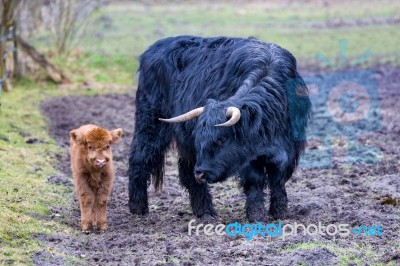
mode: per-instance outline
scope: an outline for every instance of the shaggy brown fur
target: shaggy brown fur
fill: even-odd
[[[111,192],[114,178],[114,173],[111,148],[110,145],[118,142],[122,134],[122,129],[117,129],[110,131],[95,125],[85,125],[70,132],[70,145],[71,165],[73,176],[75,191],[80,203],[81,217],[81,231],[88,232],[92,226],[94,229],[107,230],[108,227],[106,213],[108,198]]]

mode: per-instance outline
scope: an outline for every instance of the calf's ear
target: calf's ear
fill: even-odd
[[[85,139],[84,140],[84,135],[77,129],[76,129],[69,132],[71,141],[75,142],[76,143],[82,143],[80,144],[84,143]]]
[[[112,141],[111,143],[113,144],[118,143],[122,135],[123,131],[121,128],[117,128],[119,129],[115,129],[111,131],[110,132],[112,137]]]

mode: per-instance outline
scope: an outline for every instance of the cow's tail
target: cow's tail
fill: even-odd
[[[295,70],[295,78],[291,79],[286,83],[286,87],[288,95],[288,105],[290,121],[291,137],[294,143],[295,147],[295,164],[294,168],[296,168],[299,162],[299,156],[303,153],[307,143],[306,136],[307,127],[311,116],[312,106],[309,97],[308,93],[308,89],[304,81]]]
[[[162,192],[163,186],[163,181],[165,172],[164,169],[164,164],[162,164],[154,170],[151,177],[151,181],[152,183],[156,194],[160,194]]]

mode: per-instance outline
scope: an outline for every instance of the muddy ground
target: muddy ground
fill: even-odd
[[[359,263],[366,265],[381,263],[400,264],[400,229],[400,118],[400,67],[377,66],[366,74],[354,69],[343,71],[347,79],[357,78],[361,83],[371,79],[379,89],[379,98],[371,100],[371,111],[367,123],[360,123],[351,129],[347,125],[333,123],[328,116],[324,97],[312,97],[314,106],[314,120],[310,127],[311,141],[302,165],[287,184],[289,202],[288,217],[282,223],[325,224],[347,223],[352,227],[378,225],[384,228],[383,236],[357,236],[352,234],[348,237],[314,236],[290,236],[285,239],[279,238],[257,237],[248,242],[244,237],[216,236],[189,236],[187,232],[188,223],[193,217],[190,210],[188,194],[180,187],[177,175],[176,155],[173,151],[169,153],[166,162],[166,175],[162,195],[156,195],[149,188],[150,214],[144,217],[133,216],[129,212],[127,204],[128,198],[127,159],[134,126],[134,95],[117,94],[80,97],[74,96],[48,100],[42,106],[43,112],[49,118],[50,131],[61,146],[66,149],[60,160],[60,175],[48,177],[51,183],[70,186],[71,193],[65,200],[71,203],[69,209],[51,206],[51,217],[73,228],[75,233],[71,235],[38,236],[53,252],[44,251],[35,254],[33,258],[36,265],[61,265],[66,263],[60,253],[76,256],[94,265],[175,264],[191,265],[195,264],[228,265],[236,264],[257,265],[327,265]],[[79,229],[79,208],[72,190],[68,154],[68,131],[86,123],[95,123],[111,129],[121,127],[125,130],[122,142],[115,146],[113,151],[117,170],[117,175],[108,210],[109,231],[105,233],[82,234]],[[245,198],[233,177],[227,182],[212,185],[212,193],[219,215],[217,223],[228,224],[234,222],[246,223],[244,208]],[[311,82],[317,81],[321,88],[336,79],[331,73],[303,68],[302,73]],[[351,102],[341,99],[342,108],[358,109]],[[366,91],[373,94],[374,86]]]

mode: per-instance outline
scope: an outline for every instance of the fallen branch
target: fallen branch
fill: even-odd
[[[19,36],[16,36],[16,38],[19,48],[23,50],[27,55],[31,57],[33,61],[40,65],[47,73],[50,78],[56,83],[58,84],[71,83],[71,80],[59,69],[54,65],[48,61],[44,55],[40,53],[32,46],[24,40]]]

